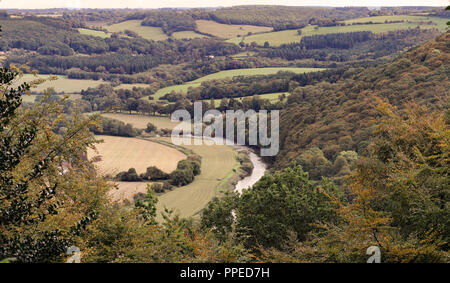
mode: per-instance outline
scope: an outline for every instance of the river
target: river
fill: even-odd
[[[238,150],[245,150],[249,152],[249,157],[254,167],[251,174],[238,182],[235,187],[235,192],[242,193],[242,191],[251,187],[261,179],[265,174],[267,170],[267,165],[262,160],[254,151],[254,150],[246,146],[233,144],[235,145],[229,145]],[[217,144],[227,144],[226,142],[227,140],[223,138],[218,138],[215,137],[207,139],[213,140]]]
[[[248,152],[249,150],[249,156],[254,168],[251,174],[238,182],[235,187],[235,191],[241,194],[244,189],[247,189],[252,186],[256,183],[263,177],[266,172],[267,168],[267,166],[257,154],[251,149],[247,147],[242,147],[242,146],[239,148],[245,148]]]

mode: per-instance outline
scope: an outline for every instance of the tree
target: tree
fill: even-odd
[[[151,225],[152,224],[156,224],[156,205],[158,201],[152,188],[150,187],[153,185],[147,184],[147,192],[143,200],[140,200],[136,201],[135,206],[139,211],[140,214],[143,218],[146,223]]]
[[[137,182],[142,181],[142,179],[137,173],[135,169],[136,168],[130,168],[128,171],[117,174],[116,179],[120,181],[129,182]]]
[[[383,115],[374,134],[373,141],[369,147],[369,156],[358,161],[356,170],[351,174],[349,187],[351,202],[347,204],[341,204],[338,212],[344,222],[340,227],[331,228],[320,246],[327,247],[320,253],[328,255],[326,261],[333,260],[351,262],[360,262],[366,259],[365,252],[369,246],[378,246],[381,250],[383,262],[448,262],[448,248],[450,229],[448,204],[450,199],[448,168],[448,161],[450,149],[450,133],[449,124],[445,122],[443,111],[430,112],[425,108],[413,104],[408,106],[405,113],[400,113],[391,106],[379,100],[379,111]]]
[[[177,169],[170,174],[170,183],[175,186],[184,186],[189,184],[193,182],[194,180],[194,175],[191,169]]]
[[[148,123],[145,131],[146,133],[150,133],[156,130],[157,128],[156,126],[151,123]]]
[[[249,250],[258,253],[259,248],[275,248],[283,251],[290,234],[294,234],[297,241],[304,241],[311,232],[321,230],[317,224],[324,223],[334,223],[338,221],[336,210],[337,206],[331,203],[326,194],[331,193],[340,195],[335,185],[328,181],[324,180],[319,187],[314,186],[308,179],[308,174],[304,172],[300,166],[295,166],[273,174],[267,174],[250,189],[244,191],[242,195],[232,194],[222,199],[212,201],[204,211],[202,217],[202,226],[212,229],[220,239],[228,239],[230,231],[235,231],[237,239]],[[235,217],[231,216],[234,210]],[[235,220],[236,228],[233,227]]]
[[[142,174],[141,176],[144,180],[155,181],[161,180],[165,180],[169,179],[169,175],[161,170],[155,166],[151,166],[147,168],[146,173]]]
[[[68,118],[63,115],[63,106],[57,101],[49,102],[49,96],[29,110],[19,109],[22,101],[21,96],[31,88],[26,82],[16,88],[11,86],[20,73],[17,69],[0,68],[1,91],[0,96],[0,234],[0,259],[11,258],[19,262],[53,262],[62,260],[67,246],[74,243],[75,238],[88,223],[92,220],[108,186],[95,177],[83,155],[87,146],[93,146],[94,138],[89,131],[89,126],[93,125],[96,118],[82,119],[76,113]],[[92,200],[98,204],[88,206],[80,200],[87,196],[87,187]],[[66,127],[62,134],[57,134],[59,127]],[[65,208],[62,212],[59,208],[63,204]]]

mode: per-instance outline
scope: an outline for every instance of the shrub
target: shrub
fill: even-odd
[[[196,154],[191,154],[193,155],[189,155],[187,158],[187,160],[195,161],[199,163],[201,163],[202,158],[200,158],[202,157]]]
[[[173,186],[168,182],[163,182],[162,185],[163,190],[165,191],[169,191],[173,189]]]
[[[165,192],[165,191],[162,184],[152,184],[152,186],[151,187],[153,191],[157,193],[161,193]]]
[[[146,133],[150,133],[156,130],[157,128],[156,126],[151,123],[149,123],[148,122],[147,127],[145,130]]]
[[[196,161],[186,159],[179,162],[177,166],[177,170],[188,170],[192,172],[195,177],[201,173],[200,163]]]
[[[161,170],[155,166],[152,166],[147,168],[146,173],[140,175],[142,179],[152,181],[165,180],[169,179],[169,175]]]
[[[184,186],[189,184],[193,182],[194,180],[194,175],[192,170],[188,169],[177,169],[170,174],[170,183],[175,186]]]
[[[137,182],[142,181],[142,178],[139,176],[134,168],[130,168],[127,172],[122,172],[116,175],[116,179],[120,181],[129,182]]]

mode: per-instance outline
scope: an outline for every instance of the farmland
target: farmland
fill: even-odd
[[[250,33],[255,33],[268,32],[274,29],[270,27],[266,27],[247,25],[235,25],[221,24],[214,21],[203,20],[196,21],[198,31],[202,33],[209,34],[221,38],[226,38],[226,39],[249,34]]]
[[[153,96],[155,101],[164,95],[173,91],[176,92],[186,93],[189,87],[196,87],[200,86],[202,82],[213,80],[218,80],[227,78],[231,78],[235,76],[246,76],[267,75],[274,74],[280,71],[288,71],[296,73],[303,73],[324,70],[319,68],[287,68],[261,68],[245,69],[227,70],[208,75],[193,81],[180,85],[176,85],[163,88],[157,91]]]
[[[130,30],[136,33],[140,36],[144,38],[149,40],[160,41],[168,39],[168,36],[163,32],[161,28],[157,27],[143,26],[141,25],[141,21],[137,20],[130,20],[107,26],[103,26],[110,32],[122,32],[126,30]]]
[[[159,129],[173,129],[178,123],[174,123],[170,121],[170,118],[166,117],[159,117],[139,115],[134,115],[118,113],[106,113],[101,115],[104,117],[114,119],[124,122],[124,123],[133,125],[133,127],[140,129],[145,129],[148,123],[152,123],[154,125]]]
[[[215,145],[211,146],[203,145],[183,145],[183,147],[202,157],[201,174],[195,177],[194,182],[186,186],[177,188],[158,196],[158,205],[157,203],[158,219],[164,208],[173,209],[182,217],[188,217],[193,216],[201,210],[213,198],[227,190],[227,183],[238,168],[239,164],[236,159],[236,151],[227,145]],[[140,193],[146,193],[147,182],[117,182],[118,188],[109,192],[112,199],[118,201],[127,200],[132,201],[135,194]],[[170,145],[171,142],[169,138],[159,138],[154,141]],[[170,146],[170,149],[176,150]],[[145,141],[151,143],[150,141]]]
[[[110,34],[103,31],[94,30],[90,29],[80,28],[77,30],[82,34],[88,35],[95,36],[103,38],[109,38],[110,36]]]
[[[281,92],[279,93],[272,93],[257,95],[259,98],[264,99],[268,99],[271,103],[275,103],[279,101],[279,96],[285,94],[287,98],[288,95],[289,97],[289,93],[285,93]],[[216,107],[220,106],[220,104],[222,100],[220,99],[216,99],[215,98],[214,103]],[[239,98],[236,99],[242,101],[243,97],[241,97]],[[211,100],[207,100],[208,102]],[[250,97],[251,99],[251,96]]]
[[[96,87],[101,84],[106,82],[98,80],[99,81],[94,80],[90,80],[70,79],[64,76],[56,76],[57,80],[48,80],[40,84],[36,87],[31,89],[31,92],[41,93],[45,90],[50,87],[54,88],[57,93],[79,93],[84,90],[90,87]],[[52,75],[36,75],[26,74],[16,82],[17,84],[25,82],[30,82],[39,79],[48,79]]]
[[[405,262],[449,262],[448,136],[450,119],[448,107],[450,36],[446,22],[450,20],[450,10],[438,6],[350,7],[293,6],[279,6],[274,2],[233,6],[231,1],[203,8],[189,0],[178,8],[155,7],[172,3],[110,3],[103,8],[83,2],[79,9],[53,8],[7,8],[0,10],[0,55],[3,65],[0,85],[0,200],[0,263],[59,263],[75,261],[86,263],[224,263],[249,264],[271,262],[312,263]],[[221,274],[188,270],[168,274],[182,278],[219,279]],[[78,247],[81,253],[66,251],[67,247]],[[308,5],[295,0],[291,5]]]
[[[122,32],[126,30],[130,30],[136,33],[140,36],[148,40],[161,41],[165,40],[169,38],[169,36],[163,32],[163,30],[159,27],[146,26],[142,26],[140,20],[130,20],[111,25],[105,25],[104,27],[110,32]],[[175,39],[184,39],[203,38],[208,36],[200,34],[193,31],[182,31],[178,32],[174,32],[171,37]]]
[[[136,87],[139,88],[144,88],[149,86],[147,84],[143,84],[137,83],[135,84],[121,84],[118,86],[114,87],[114,89],[122,89],[131,90]]]
[[[100,140],[105,141],[97,145],[98,155],[93,149],[88,151],[89,158],[99,155],[101,160],[96,164],[102,174],[116,174],[122,171],[125,171],[131,168],[135,168],[138,173],[144,173],[147,167],[152,166],[156,166],[165,172],[169,173],[176,169],[178,162],[186,158],[185,155],[176,149],[158,143],[136,138],[130,138],[107,136],[96,136]]]
[[[175,189],[160,196],[157,206],[158,213],[165,208],[173,209],[183,217],[193,216],[206,206],[209,201],[220,193],[220,189],[224,184],[226,178],[233,174],[233,169],[236,169],[237,163],[235,150],[230,147],[223,145],[214,145],[210,146],[204,145],[199,146],[191,145],[182,145],[202,157],[201,174],[195,178],[194,182],[186,186]],[[169,138],[161,138],[162,141],[170,142]]]
[[[355,23],[364,23],[368,22],[379,23],[383,23],[387,21],[403,21],[415,23],[421,22],[419,23],[427,22],[431,21],[431,22],[435,23],[437,28],[442,31],[445,31],[446,27],[446,23],[448,20],[444,18],[434,17],[421,16],[403,15],[396,15],[392,16],[385,16],[367,17],[348,20],[343,22],[348,25]]]
[[[179,32],[174,32],[172,35],[173,38],[176,39],[187,39],[200,38],[204,38],[208,36],[191,31],[181,31]]]
[[[32,95],[23,95],[22,97],[23,102],[34,103],[38,95],[30,94]],[[61,99],[65,97],[66,96],[68,96],[68,99],[71,100],[81,99],[81,95],[79,94],[65,94],[63,95],[58,95]]]
[[[109,195],[112,200],[121,203],[125,201],[133,202],[134,196],[139,193],[144,193],[144,195],[147,191],[147,183],[143,182],[116,182],[114,183],[118,186],[117,187],[109,191]]]
[[[327,27],[322,27],[308,26],[302,29],[302,35],[298,34],[297,30],[286,30],[282,31],[258,34],[248,36],[229,39],[228,42],[238,44],[242,41],[248,44],[255,42],[261,46],[267,41],[272,46],[279,46],[281,45],[300,41],[302,36],[306,36],[326,34],[337,33],[343,33],[361,31],[371,31],[375,33],[383,33],[391,31],[408,29],[417,27],[417,24],[403,22],[401,23],[371,24],[351,25]],[[432,28],[436,28],[439,26],[433,25],[421,25],[421,28],[427,29]],[[440,28],[443,25],[439,25]]]

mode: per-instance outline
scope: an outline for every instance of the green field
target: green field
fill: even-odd
[[[240,59],[252,56],[255,56],[257,53],[253,51],[244,51],[246,52],[242,52],[237,54],[232,55],[231,57],[235,58]]]
[[[154,94],[151,96],[155,98],[150,102],[155,102],[159,100],[159,98],[163,96],[168,93],[170,93],[173,91],[175,91],[177,93],[187,93],[189,87],[197,87],[201,85],[199,83],[195,83],[191,82],[193,83],[186,83],[182,85],[176,85],[163,88],[159,90]],[[148,99],[148,97],[144,97],[140,99]]]
[[[110,36],[110,34],[108,33],[102,32],[104,31],[100,31],[89,29],[79,28],[78,31],[82,34],[88,35],[95,36],[103,38],[109,38]]]
[[[55,80],[49,80],[44,82],[36,87],[31,88],[31,92],[35,92],[40,93],[48,88],[53,87],[57,93],[79,93],[84,90],[90,87],[95,87],[105,82],[104,81],[71,79],[64,76],[55,76],[58,78]],[[31,74],[26,74],[16,82],[15,85],[25,82],[30,82],[39,79],[45,79],[50,77],[52,75],[39,75],[35,76]]]
[[[245,76],[266,75],[275,74],[280,71],[288,71],[296,73],[302,73],[318,71],[324,70],[320,68],[293,68],[285,67],[283,68],[264,68],[242,69],[228,70],[222,71],[202,77],[196,80],[180,85],[176,85],[163,88],[159,90],[153,95],[154,99],[153,101],[157,101],[161,97],[168,93],[174,91],[178,93],[187,93],[189,87],[196,87],[200,86],[202,82],[213,80],[218,80],[227,78],[231,78],[237,76]],[[146,96],[141,99],[148,99]]]
[[[200,34],[193,31],[183,31],[179,32],[175,32],[172,34],[172,38],[177,39],[187,39],[200,38],[204,38],[208,36],[201,34]]]
[[[136,32],[140,36],[144,38],[149,40],[160,41],[168,39],[168,37],[162,30],[162,29],[158,27],[142,26],[140,20],[130,20],[107,26],[103,26],[110,32],[121,32],[126,30],[130,30]]]
[[[198,31],[204,33],[212,35],[218,37],[227,39],[239,36],[247,35],[249,32],[254,33],[268,32],[274,29],[271,27],[266,27],[247,25],[235,25],[221,24],[214,21],[204,20],[197,20],[196,22]]]
[[[257,95],[259,98],[264,99],[268,99],[271,103],[275,103],[279,101],[279,96],[285,93],[287,98],[289,95],[289,93],[285,92],[278,92],[280,93],[275,93],[263,94]],[[220,105],[222,99],[215,99],[214,101],[215,107],[221,106]],[[244,97],[241,97],[237,98],[234,99],[241,101],[245,98]],[[248,98],[252,98],[254,96],[248,96]],[[209,100],[204,100],[207,101],[209,104],[210,100]]]
[[[237,163],[235,150],[230,147],[223,145],[214,145],[210,146],[204,145],[197,146],[193,145],[184,145],[182,146],[190,150],[202,157],[201,174],[195,178],[194,182],[186,186],[177,188],[158,197],[157,210],[159,215],[165,207],[170,209],[174,209],[182,217],[187,217],[195,215],[203,209],[208,203],[212,199],[220,194],[219,189],[223,184],[233,173],[233,169],[236,170]],[[160,140],[171,143],[169,138],[160,138]]]
[[[371,31],[375,33],[385,33],[391,31],[413,28],[417,27],[417,24],[411,23],[389,23],[385,24],[377,24],[355,25],[342,26],[322,27],[308,26],[302,29],[302,35],[298,35],[297,30],[287,30],[267,33],[257,34],[241,38],[235,37],[227,41],[238,45],[242,41],[248,44],[254,42],[262,46],[267,41],[272,46],[278,46],[285,44],[296,42],[299,42],[302,36],[306,36],[326,34],[337,33],[343,33],[361,31]],[[436,28],[436,25],[421,25],[421,28]]]
[[[441,31],[445,31],[447,26],[446,24],[448,19],[436,17],[421,16],[401,15],[396,15],[392,16],[385,16],[367,17],[348,20],[343,22],[347,24],[372,22],[377,23],[383,23],[386,21],[399,21],[420,22],[427,22],[431,21],[435,23],[437,28]]]

